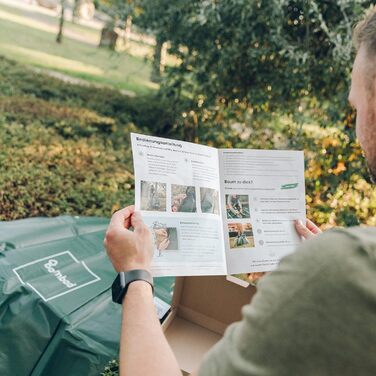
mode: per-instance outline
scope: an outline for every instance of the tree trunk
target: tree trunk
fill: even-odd
[[[198,141],[197,137],[198,123],[198,117],[196,113],[191,114],[185,119],[184,124],[184,140],[190,142],[196,142]]]
[[[62,43],[63,31],[64,26],[65,8],[65,0],[61,0],[61,12],[59,24],[59,29],[56,40],[57,43]]]
[[[116,49],[117,44],[119,35],[115,31],[113,25],[114,25],[112,22],[105,25],[102,30],[101,35],[99,46],[100,47],[105,47],[110,49],[111,50],[115,51]]]
[[[127,18],[125,23],[124,36],[123,42],[124,48],[127,48],[129,44],[130,40],[131,31],[132,25],[132,17],[130,14]]]
[[[160,82],[161,78],[161,70],[162,66],[161,64],[162,52],[164,41],[163,39],[157,36],[156,40],[156,44],[154,52],[152,67],[151,77],[151,81],[156,83]]]
[[[80,17],[80,12],[81,0],[74,0],[74,2],[72,10],[72,23],[75,23],[76,19],[79,19]]]

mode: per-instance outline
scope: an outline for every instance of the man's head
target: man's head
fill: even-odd
[[[354,106],[357,111],[356,126],[356,133],[367,160],[372,178],[376,183],[376,7],[374,7],[360,23],[354,28],[354,43],[357,50],[357,53],[353,68],[351,89],[349,97],[350,103]]]

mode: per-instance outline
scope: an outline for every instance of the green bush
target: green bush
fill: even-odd
[[[338,226],[351,226],[359,224],[376,225],[376,188],[371,184],[362,152],[354,137],[354,113],[348,114],[344,121],[335,123],[321,115],[321,120],[326,122],[326,127],[321,127],[316,115],[309,114],[302,119],[277,113],[271,113],[264,116],[256,116],[246,103],[239,103],[235,105],[219,103],[211,110],[207,109],[202,112],[191,111],[184,114],[183,121],[189,123],[187,128],[191,128],[198,124],[198,135],[197,140],[201,143],[219,147],[251,148],[260,149],[287,149],[304,150],[306,162],[306,186],[307,216],[323,228]]]
[[[114,360],[110,361],[101,374],[101,376],[118,376],[119,374],[119,366],[117,360]]]
[[[53,216],[62,214],[110,216],[112,211],[132,202],[134,197],[130,139],[129,135],[131,131],[148,132],[148,129],[139,130],[130,119],[137,116],[144,117],[146,123],[148,115],[151,121],[157,102],[141,99],[146,109],[141,108],[135,104],[135,99],[121,95],[118,91],[74,85],[35,72],[24,66],[0,57],[0,137],[2,144],[0,151],[0,220],[10,220],[27,217],[40,216]]]
[[[111,134],[116,130],[115,122],[112,118],[101,116],[90,110],[83,108],[70,107],[31,97],[25,97],[14,96],[10,97],[0,97],[0,111],[7,122],[18,122],[25,125],[33,123],[37,120],[47,127],[55,128],[62,136],[76,138],[87,137],[97,133]]]
[[[170,101],[168,97],[149,96],[136,98],[125,97],[114,90],[73,85],[35,72],[19,64],[0,58],[0,135],[2,142],[0,153],[0,196],[1,208],[0,219],[13,219],[41,215],[75,214],[90,215],[110,215],[111,211],[133,200],[132,164],[129,137],[130,131],[143,132],[183,139],[189,138],[189,131],[193,129],[196,134],[194,140],[204,144],[222,147],[304,149],[306,157],[306,172],[308,216],[324,227],[339,225],[349,226],[361,223],[376,225],[376,204],[375,190],[367,179],[365,164],[359,147],[354,141],[353,114],[348,115],[343,123],[333,123],[324,112],[312,114],[306,112],[300,117],[282,116],[277,113],[266,113],[256,116],[248,103],[219,101],[212,108],[183,110],[190,107],[189,103]],[[327,124],[325,128],[319,127],[323,123]]]
[[[150,94],[138,97],[131,97],[121,94],[116,90],[109,88],[102,88],[74,85],[32,70],[32,69],[0,56],[0,95],[12,97],[24,97],[35,98],[46,101],[50,104],[54,103],[58,106],[65,106],[71,108],[66,118],[68,121],[72,113],[79,113],[83,108],[93,111],[99,116],[112,118],[116,125],[132,123],[136,124],[138,128],[146,131],[150,130],[156,135],[165,135],[174,130],[175,114],[181,110],[176,109],[177,105],[172,106],[169,100],[161,97],[157,94]],[[104,119],[97,118],[96,121],[102,122]],[[44,114],[41,113],[41,120],[44,120]],[[38,104],[44,102],[34,102]]]
[[[110,216],[112,211],[133,202],[133,177],[131,171],[131,160],[124,161],[124,156],[121,150],[115,151],[112,147],[111,143],[96,136],[75,140],[71,139],[65,139],[54,130],[46,128],[38,123],[25,125],[14,123],[7,124],[1,120],[0,125],[0,138],[5,146],[0,149],[0,197],[1,205],[0,220],[9,220],[28,217],[41,216],[54,216],[63,214],[97,216]],[[129,149],[129,144],[123,146]]]

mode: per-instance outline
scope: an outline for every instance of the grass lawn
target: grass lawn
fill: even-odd
[[[87,37],[88,43],[75,40],[66,36],[61,46],[55,42],[57,27],[57,19],[46,15],[38,14],[0,5],[0,54],[32,66],[57,71],[73,77],[83,79],[98,84],[109,85],[118,89],[131,91],[137,94],[143,94],[158,87],[149,80],[150,74],[150,64],[143,57],[130,55],[125,53],[119,53],[95,47],[95,42],[99,40],[100,31],[79,25],[67,24],[67,29],[73,33],[79,33],[81,37]]]

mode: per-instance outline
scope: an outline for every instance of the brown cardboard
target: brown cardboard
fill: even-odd
[[[204,355],[222,336],[227,326],[232,323],[241,319],[241,307],[249,303],[255,291],[254,287],[245,288],[228,281],[225,276],[212,276],[208,277],[180,277],[176,279],[171,312],[163,324],[163,329],[183,371],[190,373],[196,370],[201,362]]]

